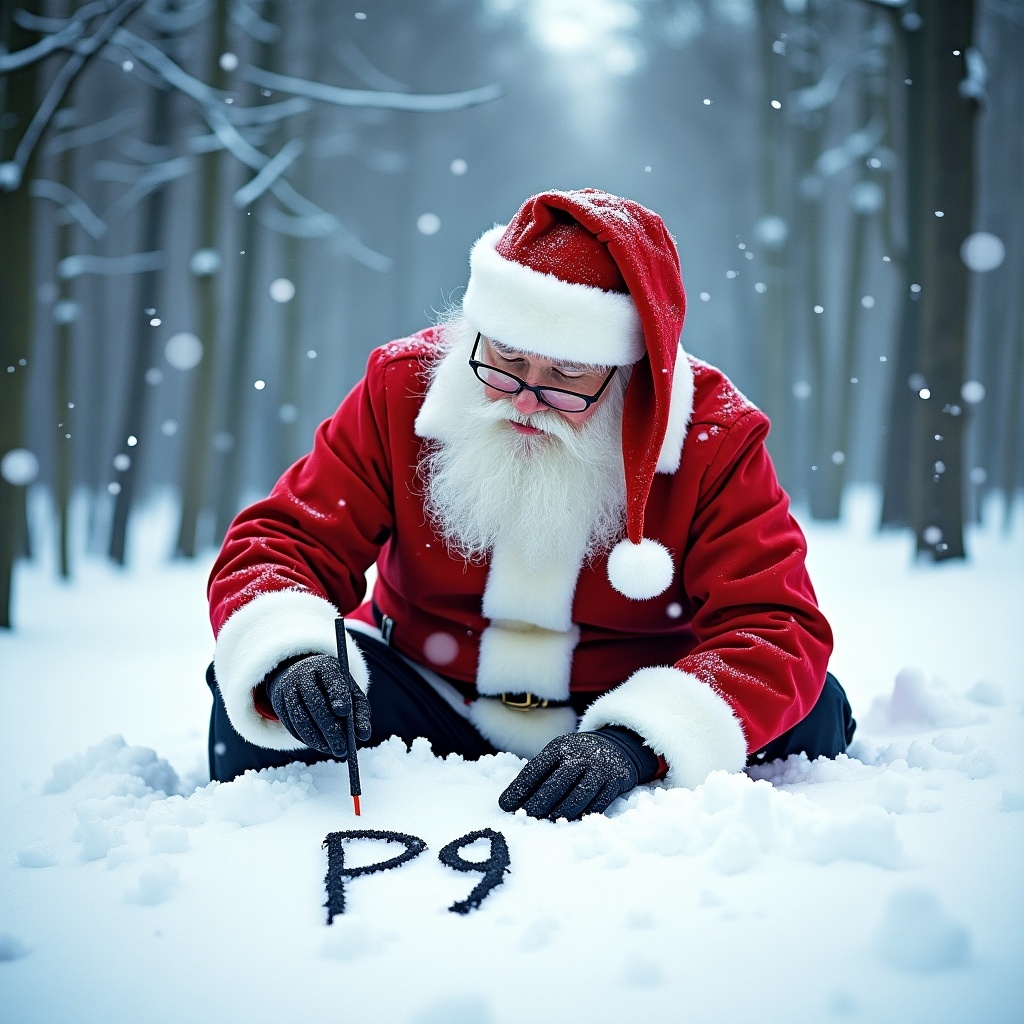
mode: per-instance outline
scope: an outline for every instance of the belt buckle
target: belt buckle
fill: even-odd
[[[540,708],[548,707],[549,701],[529,692],[524,693],[500,693],[500,699],[503,705],[514,711],[525,712]]]

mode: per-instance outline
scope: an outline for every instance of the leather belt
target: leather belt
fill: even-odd
[[[551,700],[540,697],[530,692],[512,693],[506,693],[499,694],[502,704],[511,710],[522,712],[527,712],[537,709],[553,707],[562,707],[571,705],[569,700]]]

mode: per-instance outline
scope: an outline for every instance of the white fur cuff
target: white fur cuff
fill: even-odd
[[[599,698],[586,710],[580,723],[580,730],[595,730],[607,725],[616,725],[636,731],[654,751],[666,759],[669,769],[666,781],[672,787],[694,788],[702,784],[710,773],[716,770],[739,772],[746,766],[747,747],[742,727],[729,705],[713,688],[690,674],[672,667],[653,667],[639,670],[621,685]]]
[[[214,670],[227,713],[233,727],[243,738],[260,747],[281,750],[303,749],[303,745],[278,722],[266,719],[256,712],[251,692],[274,667],[287,658],[300,654],[338,654],[334,624],[338,613],[330,602],[308,591],[284,590],[261,594],[240,608],[224,623],[217,637],[214,661]],[[346,646],[350,669],[357,684],[366,692],[369,686],[369,673],[361,653],[348,635]]]

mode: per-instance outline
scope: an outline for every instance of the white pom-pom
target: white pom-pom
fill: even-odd
[[[664,592],[672,582],[674,572],[671,554],[665,546],[649,538],[643,538],[639,544],[634,544],[627,539],[620,541],[611,551],[608,561],[608,578],[613,587],[625,596],[634,600],[647,600]]]

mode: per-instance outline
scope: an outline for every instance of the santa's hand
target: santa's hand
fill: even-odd
[[[586,813],[601,813],[617,798],[638,785],[654,778],[659,766],[657,757],[638,734],[620,727],[606,727],[594,732],[581,732],[560,736],[548,743],[540,753],[530,760],[499,798],[499,807],[510,813],[522,807],[532,817],[576,820]]]
[[[267,695],[275,713],[288,731],[304,745],[344,762],[349,754],[345,720],[353,715],[356,738],[364,742],[370,738],[370,707],[367,697],[350,676],[346,679],[336,656],[316,654],[285,662],[271,673],[266,682]]]

